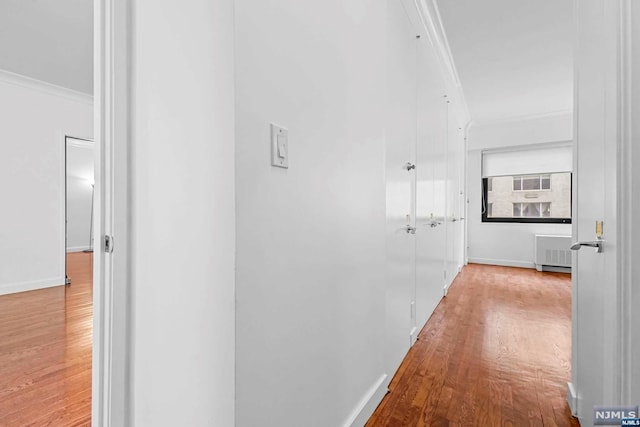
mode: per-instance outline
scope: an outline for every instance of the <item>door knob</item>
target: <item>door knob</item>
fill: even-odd
[[[416,168],[415,164],[413,164],[409,162],[407,162],[405,166],[406,170],[409,171]]]
[[[602,253],[603,251],[603,245],[604,241],[600,239],[593,241],[587,241],[577,242],[571,245],[570,249],[573,250],[580,250],[582,246],[592,247],[597,249],[597,253]]]
[[[432,228],[434,228],[442,224],[442,222],[441,221],[431,220],[425,224],[429,226]]]
[[[405,229],[408,234],[415,234],[416,232],[416,228],[411,226],[407,225]]]

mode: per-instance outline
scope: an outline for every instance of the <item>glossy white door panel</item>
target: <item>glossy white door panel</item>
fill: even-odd
[[[413,304],[415,291],[414,276],[415,235],[407,232],[407,226],[415,227],[414,202],[414,184],[416,169],[409,170],[406,166],[408,162],[415,164],[416,70],[416,36],[400,1],[388,1],[388,110],[386,164],[386,215],[387,251],[386,334],[387,362],[390,375],[394,373],[410,346],[410,335],[415,324]]]
[[[620,403],[620,386],[618,377],[619,361],[618,347],[619,333],[616,317],[619,311],[617,305],[617,227],[616,172],[617,152],[616,57],[618,2],[607,0],[581,0],[575,2],[578,23],[576,61],[576,158],[574,172],[574,206],[573,237],[575,241],[591,241],[596,239],[596,221],[604,221],[604,251],[598,254],[594,248],[582,247],[574,256],[573,299],[573,345],[572,380],[577,399],[577,409],[582,425],[591,425],[593,405],[614,405]]]
[[[446,241],[445,284],[445,288],[448,289],[458,273],[458,269],[461,263],[460,257],[460,253],[462,242],[462,207],[460,203],[460,191],[462,187],[461,172],[464,144],[461,131],[457,123],[454,110],[451,104],[447,102],[447,135],[446,176],[446,198],[445,227],[447,236]]]
[[[444,96],[444,83],[439,72],[437,62],[428,47],[428,41],[422,37],[418,42],[417,65],[418,74],[417,83],[417,156],[416,237],[416,322],[419,329],[424,325],[443,296],[445,250],[445,227],[443,222],[445,199],[445,192],[440,189],[445,181],[446,165],[446,138],[447,106]]]

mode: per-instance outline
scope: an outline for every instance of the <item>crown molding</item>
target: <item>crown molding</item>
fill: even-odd
[[[449,99],[458,107],[461,115],[459,125],[466,129],[471,121],[470,113],[450,48],[442,20],[437,5],[437,0],[414,0],[414,3],[420,17],[421,25],[425,31],[428,39],[434,48],[443,73],[451,92],[447,94]]]
[[[0,82],[33,90],[55,96],[64,98],[85,104],[93,105],[93,96],[77,91],[63,87],[4,70],[0,70]]]
[[[561,111],[556,111],[524,115],[499,117],[488,119],[474,120],[470,122],[470,126],[475,127],[479,127],[501,125],[505,124],[529,121],[540,120],[563,117],[567,116],[571,117],[573,114],[573,110],[559,110]]]
[[[499,153],[516,152],[534,150],[548,149],[559,148],[573,148],[573,141],[569,140],[560,140],[558,141],[552,141],[548,142],[534,143],[519,145],[507,146],[488,148],[484,148],[476,149],[484,153]]]

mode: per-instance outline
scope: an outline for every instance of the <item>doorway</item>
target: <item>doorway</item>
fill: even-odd
[[[95,158],[93,141],[89,139],[70,136],[65,136],[64,142],[65,146],[65,190],[64,197],[65,215],[65,262],[65,284],[69,285],[73,282],[68,270],[69,256],[87,260],[92,263],[92,256],[80,256],[72,255],[80,253],[93,254],[94,240],[93,235],[95,190],[94,163]]]
[[[12,141],[0,150],[4,202],[7,207],[1,221],[0,253],[3,259],[0,276],[0,425],[87,425],[91,418],[92,394],[93,297],[91,256],[92,242],[91,205],[94,149],[88,150],[94,134],[94,84],[93,2],[31,2],[3,1],[0,22],[3,34],[0,49],[3,53],[0,68],[0,108],[4,120],[0,133],[3,140]],[[68,173],[67,166],[75,165],[76,150],[88,151],[89,165],[86,171]],[[82,273],[69,273],[76,265],[66,263],[69,255],[77,255],[83,265]],[[65,286],[68,276],[72,286]]]

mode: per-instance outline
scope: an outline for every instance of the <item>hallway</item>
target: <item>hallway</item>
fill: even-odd
[[[569,275],[560,273],[542,273],[528,269],[469,264],[458,277],[423,329],[389,386],[390,390],[366,426],[427,426],[458,425],[462,426],[537,425],[578,426],[578,421],[571,417],[566,400],[566,384],[570,380],[571,334],[571,283]]]

